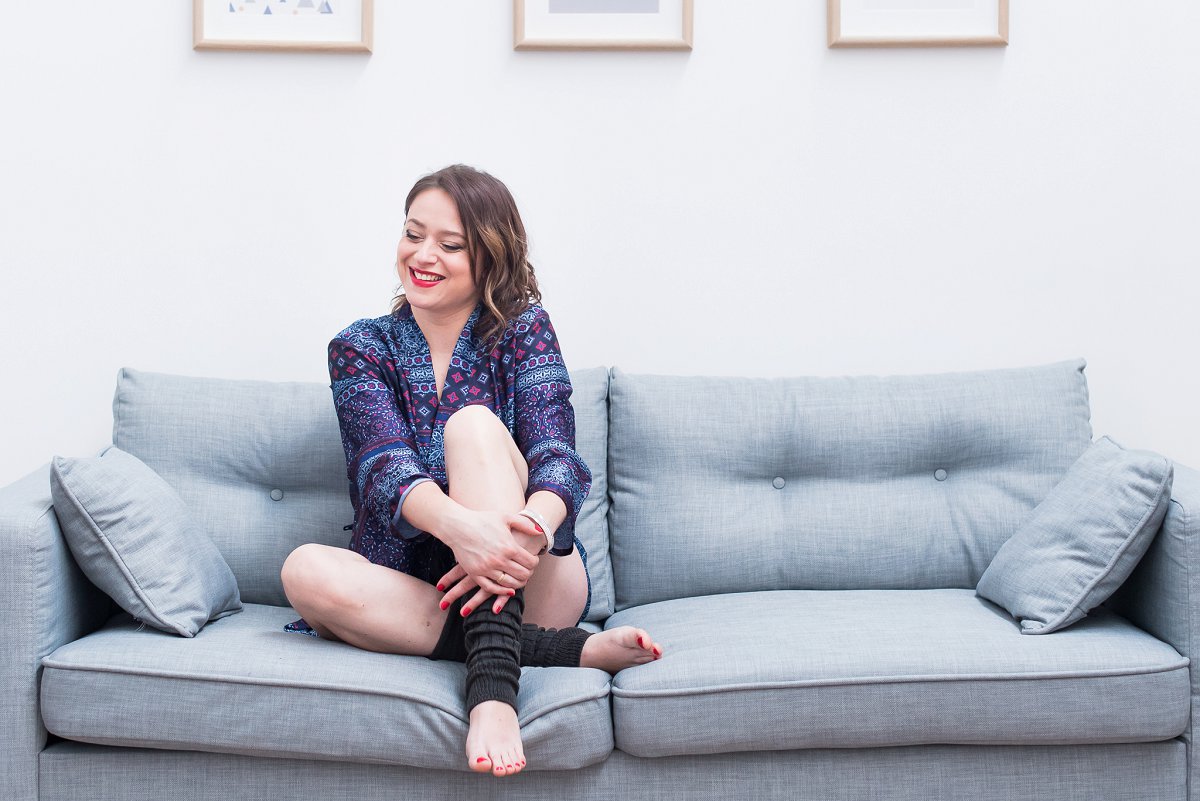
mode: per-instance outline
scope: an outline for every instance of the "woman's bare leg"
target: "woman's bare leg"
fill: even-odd
[[[444,626],[447,613],[439,609],[441,593],[425,582],[389,568],[371,563],[363,556],[347,549],[311,543],[297,548],[285,561],[281,574],[285,592],[292,606],[322,637],[341,640],[366,650],[387,653],[427,656],[431,653]]]
[[[506,428],[487,407],[467,407],[453,414],[445,426],[445,455],[451,497],[463,506],[478,510],[516,512],[524,508],[528,477],[527,463]],[[587,601],[587,580],[581,556],[577,551],[566,557],[543,556],[525,589],[525,621],[548,628],[562,628],[576,625]],[[525,763],[515,710],[500,701],[482,703],[471,711],[471,727],[467,742],[468,763],[475,770],[491,770],[499,775],[519,772]],[[580,664],[613,672],[662,657],[662,649],[643,629],[621,627],[592,636],[586,641]],[[523,544],[533,553],[542,545],[534,538],[527,538]]]
[[[444,427],[445,463],[451,498],[465,507],[476,510],[515,512],[523,508],[527,474],[527,467],[509,432],[491,410],[482,406],[467,406],[451,416]],[[526,765],[516,710],[506,703],[494,700],[481,703],[470,710],[470,726],[466,743],[466,754],[470,769],[502,776],[518,773]]]

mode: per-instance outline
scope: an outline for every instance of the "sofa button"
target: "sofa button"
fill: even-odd
[[[776,476],[772,482],[772,486],[776,489],[781,489],[785,486],[786,482],[784,478]]]
[[[942,481],[946,480],[948,474],[946,470],[942,469],[937,469],[934,474],[934,478],[938,481]]]
[[[270,493],[271,499],[275,501],[279,501],[283,499],[284,495],[283,491],[279,489],[273,489]]]

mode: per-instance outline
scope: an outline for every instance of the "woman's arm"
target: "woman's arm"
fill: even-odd
[[[534,306],[534,316],[516,335],[517,354],[515,397],[516,437],[517,443],[529,466],[529,480],[526,494],[527,507],[543,514],[551,528],[552,546],[550,553],[557,556],[569,555],[573,549],[575,522],[580,508],[590,489],[592,474],[575,449],[575,415],[570,400],[572,388],[555,331],[544,309]]]
[[[402,507],[402,515],[416,528],[428,531],[451,548],[464,575],[472,576],[478,586],[490,595],[510,595],[517,586],[525,586],[537,564],[536,548],[531,552],[519,541],[531,538],[513,536],[513,528],[529,526],[527,519],[518,515],[468,509],[447,496],[435,482],[425,482],[412,489]],[[518,584],[505,586],[497,583],[490,577],[505,573],[517,580]],[[468,588],[464,585],[458,594],[462,594]]]
[[[407,492],[423,483],[432,483],[418,456],[413,433],[399,407],[394,390],[394,366],[383,357],[384,349],[369,323],[358,322],[330,341],[328,352],[328,366],[334,403],[347,462],[347,475],[351,484],[355,510],[374,520],[375,527],[408,539],[419,536],[420,532],[403,524],[396,513]]]

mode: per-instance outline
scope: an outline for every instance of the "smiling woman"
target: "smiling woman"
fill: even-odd
[[[454,289],[477,291],[487,315],[479,330],[484,340],[497,336],[505,326],[530,304],[541,300],[533,265],[529,262],[527,234],[514,200],[505,185],[488,174],[457,164],[419,179],[406,198],[406,228],[397,251],[397,267],[404,293],[397,298],[392,311],[400,311],[407,302],[417,307],[426,299],[412,288],[424,289],[412,280],[411,267],[419,267],[436,274],[428,267],[440,263],[446,267],[442,277],[453,278],[448,272],[464,269],[470,281],[458,281]]]
[[[397,249],[397,270],[404,293],[400,302],[419,308],[426,314],[450,320],[465,319],[476,304],[478,290],[472,271],[466,236],[454,201],[446,191],[438,188],[431,188],[422,192],[411,202],[404,232]]]
[[[350,550],[315,544],[301,546],[286,560],[281,574],[288,599],[303,618],[287,628],[377,651],[466,662],[467,753],[469,767],[504,777],[526,766],[516,708],[521,666],[586,666],[612,671],[661,658],[662,650],[645,631],[624,625],[593,635],[577,627],[591,603],[586,555],[574,532],[577,513],[590,488],[591,473],[576,451],[570,380],[529,260],[525,229],[510,193],[500,180],[457,164],[420,179],[408,194],[396,265],[402,291],[388,316],[357,321],[333,338],[329,348],[329,369],[355,515]]]

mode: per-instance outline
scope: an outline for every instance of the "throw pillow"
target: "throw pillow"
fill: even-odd
[[[1012,537],[1000,549],[978,582],[977,594],[1005,608],[1018,619],[1023,634],[1046,634],[1071,625],[1104,601],[1125,581],[1147,550],[1167,511],[1174,469],[1168,459],[1149,451],[1126,450],[1107,437],[1096,442],[1079,458]]]
[[[51,489],[54,508],[67,543],[81,569],[90,580],[138,620],[159,629],[191,638],[210,620],[240,611],[242,607],[235,577],[211,539],[196,524],[178,493],[141,460],[113,446],[96,458],[54,458],[51,471]]]

